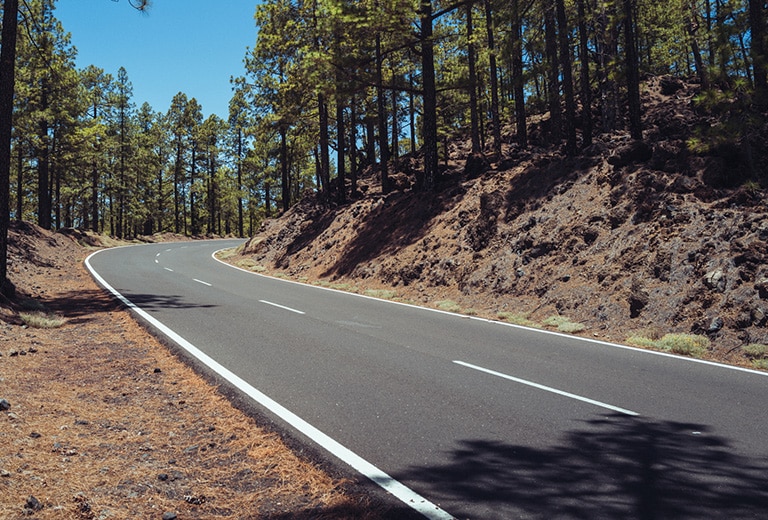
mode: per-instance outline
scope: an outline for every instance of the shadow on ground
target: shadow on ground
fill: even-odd
[[[103,291],[99,290],[83,290],[63,294],[53,298],[44,299],[43,302],[46,308],[67,318],[68,322],[72,324],[85,322],[97,314],[116,311],[122,308],[123,304]],[[214,305],[190,303],[179,296],[161,296],[150,294],[134,294],[126,293],[126,297],[137,306],[147,310],[168,308],[177,309],[208,308],[215,307]]]
[[[538,449],[499,442],[468,440],[452,452],[452,462],[444,466],[413,469],[398,478],[431,489],[430,499],[444,503],[450,512],[458,517],[477,517],[476,511],[462,509],[462,504],[483,504],[488,511],[482,518],[562,518],[589,519],[602,518],[643,519],[764,518],[768,507],[768,455],[758,460],[737,454],[728,442],[699,425],[612,415],[585,422],[584,427],[567,433],[561,445],[546,449]]]
[[[357,226],[355,237],[345,249],[338,259],[322,276],[343,276],[353,272],[358,265],[363,264],[381,256],[394,255],[401,249],[416,242],[427,235],[431,221],[456,203],[464,195],[466,190],[459,186],[452,186],[438,196],[426,197],[419,193],[392,193]]]

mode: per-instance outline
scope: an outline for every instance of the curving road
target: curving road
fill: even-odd
[[[254,399],[267,415],[395,495],[407,509],[431,518],[507,519],[512,518],[763,518],[768,504],[768,378],[766,374],[413,307],[255,275],[218,262],[211,256],[215,250],[235,246],[240,241],[208,241],[150,245],[105,250],[91,256],[86,263],[99,281],[135,306],[134,310]]]

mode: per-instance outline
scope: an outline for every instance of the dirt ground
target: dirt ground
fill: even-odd
[[[0,519],[74,519],[177,518],[181,519],[398,518],[403,513],[351,480],[329,473],[309,456],[293,450],[266,424],[259,424],[238,409],[135,322],[132,316],[99,288],[84,269],[83,260],[92,249],[79,245],[76,240],[95,243],[102,240],[77,232],[51,234],[29,224],[16,224],[11,232],[9,276],[20,292],[17,301],[0,304],[0,397],[10,406],[0,412]],[[30,310],[65,319],[65,323],[57,328],[36,328],[25,325],[19,315]]]

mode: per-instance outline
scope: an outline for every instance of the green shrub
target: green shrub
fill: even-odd
[[[498,318],[514,325],[519,325],[522,327],[529,327],[533,329],[541,329],[541,323],[538,323],[530,319],[530,313],[524,312],[511,312],[499,311],[496,315]]]
[[[642,335],[633,335],[628,337],[626,341],[630,345],[642,348],[657,348],[657,341]]]
[[[259,264],[250,258],[246,258],[236,262],[237,266],[247,270],[249,270],[260,273],[266,271],[265,267]]]
[[[757,359],[752,361],[754,368],[764,370],[768,370],[768,359]]]
[[[438,309],[444,310],[444,311],[456,313],[460,313],[462,309],[457,303],[451,300],[442,300],[440,301],[434,302]]]
[[[666,334],[657,342],[657,346],[662,349],[677,354],[686,355],[698,358],[704,356],[710,346],[710,340],[705,336],[690,334],[678,333],[676,334]]]
[[[555,328],[559,331],[569,333],[581,332],[587,328],[583,324],[571,321],[570,318],[558,315],[553,315],[544,320],[543,324],[546,326]]]
[[[627,344],[642,348],[652,348],[677,354],[700,358],[704,356],[710,347],[710,341],[707,337],[698,335],[680,333],[666,334],[659,339],[653,339],[646,336],[641,331],[630,336],[626,340]]]
[[[768,346],[761,344],[749,344],[742,347],[742,350],[746,356],[755,359],[768,358]]]
[[[751,195],[756,195],[761,193],[761,185],[757,182],[753,180],[747,180],[742,186],[745,191]]]

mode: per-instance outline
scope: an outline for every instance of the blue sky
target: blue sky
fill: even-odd
[[[92,64],[116,76],[119,66],[125,67],[133,87],[133,100],[137,107],[146,101],[158,112],[167,112],[174,94],[181,92],[197,99],[206,117],[215,113],[226,120],[231,96],[230,76],[244,75],[243,60],[247,47],[253,47],[257,35],[253,18],[257,0],[154,0],[148,14],[142,14],[131,7],[127,0],[58,0],[55,15],[72,37],[72,43],[78,50],[77,62],[78,69]]]

